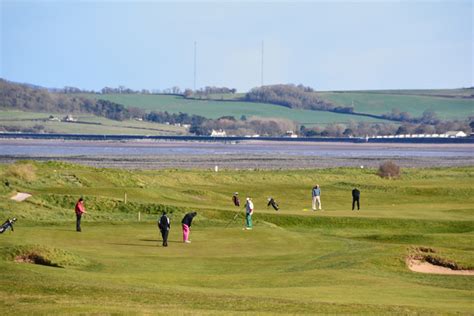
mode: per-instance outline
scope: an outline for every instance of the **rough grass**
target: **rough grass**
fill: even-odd
[[[36,174],[37,167],[30,163],[24,163],[20,162],[20,163],[10,165],[7,169],[4,175],[8,178],[13,178],[18,180],[21,181],[31,182],[37,179]]]
[[[0,210],[4,217],[18,217],[14,234],[9,231],[0,236],[0,307],[20,313],[59,314],[83,313],[182,314],[327,314],[471,314],[474,295],[472,277],[420,274],[409,271],[405,263],[413,248],[434,249],[436,257],[469,268],[474,267],[473,229],[474,191],[472,184],[474,168],[406,169],[399,180],[387,180],[377,177],[375,169],[354,169],[348,168],[296,171],[221,171],[217,173],[204,170],[125,171],[110,169],[97,169],[57,162],[32,163],[37,169],[37,179],[30,182],[7,176],[6,171],[10,166],[0,164],[0,178],[11,181],[11,188],[1,187],[0,196],[7,197],[15,190],[26,190],[34,196],[23,203],[0,199]],[[256,206],[254,231],[243,231],[243,212],[232,206],[231,197],[234,191],[253,197]],[[171,213],[171,231],[168,248],[163,248],[155,221],[163,209]],[[180,219],[190,209],[199,211],[192,228],[190,245],[181,243]],[[74,202],[83,194],[89,214],[84,216],[82,234],[74,231]],[[17,263],[15,256],[37,253],[63,268]],[[321,186],[324,212],[304,211],[310,207],[310,191],[316,180]],[[354,185],[361,190],[362,209],[357,213],[350,210],[350,191]],[[274,196],[282,209],[277,212],[266,208],[266,197]],[[142,222],[137,221],[138,211],[142,216]],[[127,204],[123,199],[127,191]]]

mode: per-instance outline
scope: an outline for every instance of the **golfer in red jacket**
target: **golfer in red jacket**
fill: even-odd
[[[78,201],[75,206],[76,220],[76,230],[77,232],[81,232],[81,220],[82,214],[87,213],[85,209],[83,198],[81,197]]]

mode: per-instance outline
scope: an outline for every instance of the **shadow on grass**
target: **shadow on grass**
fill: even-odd
[[[113,245],[126,246],[130,246],[147,247],[156,247],[156,245],[140,244],[136,244],[128,243],[130,244],[124,243],[107,243]]]
[[[157,240],[151,239],[138,239],[141,241],[153,242],[157,242],[161,243],[164,241],[161,239],[155,239]],[[168,240],[168,243],[183,243],[183,241],[174,241]]]

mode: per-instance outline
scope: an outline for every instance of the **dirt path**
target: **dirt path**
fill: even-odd
[[[18,193],[12,197],[11,198],[11,199],[16,201],[21,202],[25,200],[30,197],[31,197],[31,194],[19,192],[20,193]]]
[[[474,270],[454,270],[444,267],[439,266],[426,262],[420,260],[412,259],[407,262],[408,267],[412,271],[422,273],[440,274],[449,275],[467,275],[474,276]]]

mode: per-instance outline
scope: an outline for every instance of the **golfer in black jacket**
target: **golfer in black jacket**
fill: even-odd
[[[354,210],[355,204],[356,202],[357,204],[357,210],[361,209],[360,208],[360,191],[356,188],[355,187],[352,191],[352,210]]]
[[[168,246],[167,241],[170,228],[170,219],[167,217],[166,212],[163,212],[158,222],[158,226],[160,230],[163,240],[163,246],[166,247]]]
[[[190,228],[192,223],[193,218],[197,215],[197,212],[190,212],[192,213],[187,213],[182,220],[183,236],[183,242],[186,243],[191,243],[191,241],[189,239]]]

